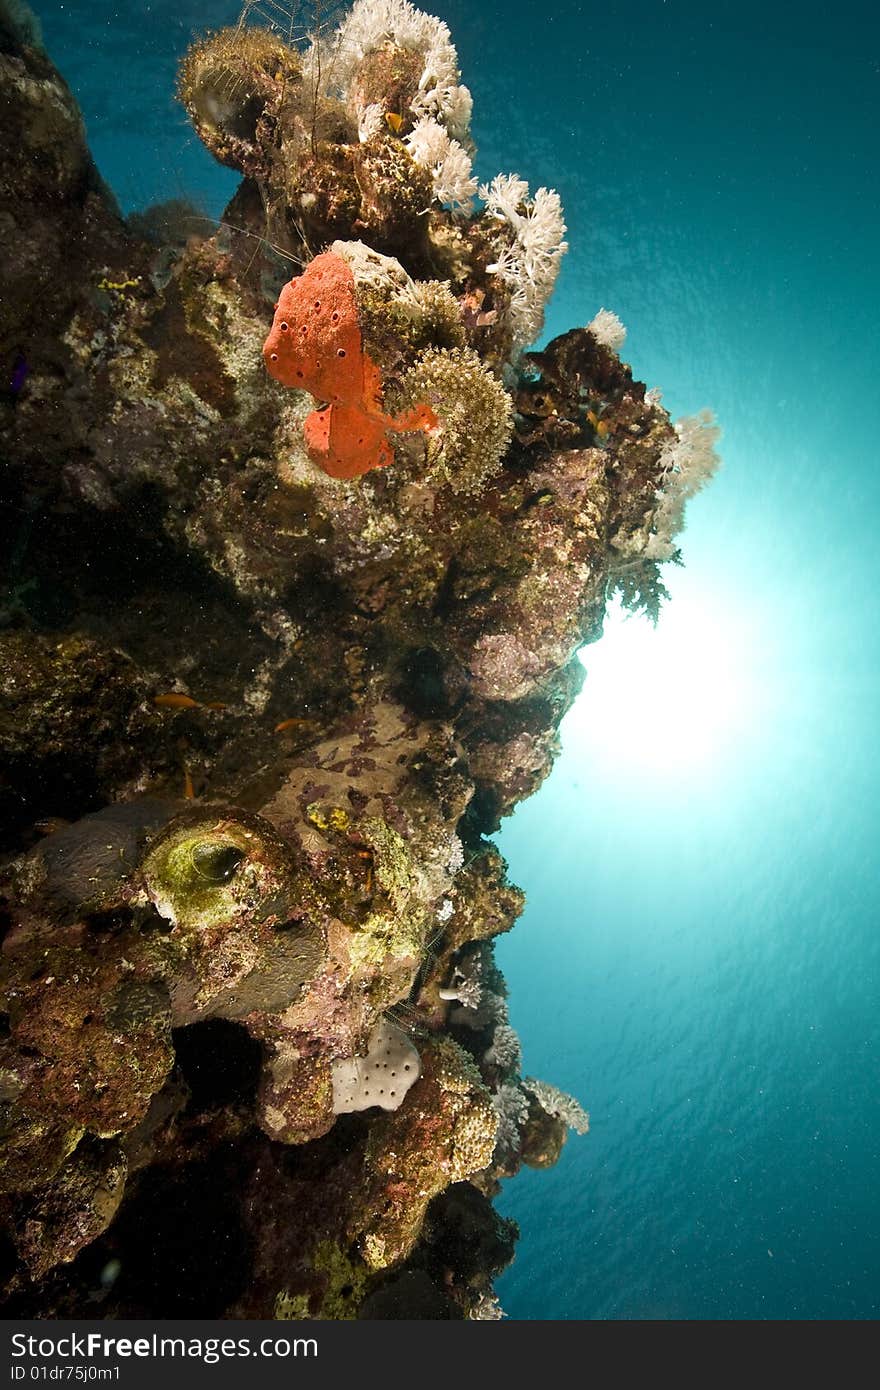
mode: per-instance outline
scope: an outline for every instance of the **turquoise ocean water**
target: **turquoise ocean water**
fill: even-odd
[[[572,244],[548,318],[547,336],[588,320],[604,304],[630,329],[624,355],[677,416],[711,405],[723,426],[723,473],[692,506],[683,545],[687,567],[668,576],[672,600],[657,629],[611,614],[603,642],[583,652],[588,681],[563,728],[563,754],[546,786],[506,824],[498,840],[529,900],[525,917],[499,948],[528,1070],[576,1093],[592,1112],[591,1135],[570,1140],[556,1169],[507,1182],[500,1206],[523,1227],[519,1258],[499,1286],[511,1318],[870,1318],[880,1311],[878,1062],[880,714],[880,476],[876,444],[880,340],[878,321],[880,26],[874,6],[653,0],[526,4],[521,0],[446,0],[431,8],[449,22],[474,99],[480,174],[512,171],[561,191]],[[45,42],[81,100],[98,164],[126,209],[187,195],[218,216],[236,178],[212,165],[171,98],[175,66],[192,33],[236,17],[235,0],[40,1]]]

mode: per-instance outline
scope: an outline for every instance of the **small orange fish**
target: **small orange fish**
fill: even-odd
[[[179,709],[192,709],[200,707],[199,702],[190,696],[180,692],[172,692],[153,696],[153,702],[158,708]]]
[[[374,885],[374,867],[373,852],[370,850],[356,850],[358,858],[365,862],[366,870],[364,887],[367,895],[372,897]]]
[[[603,439],[609,435],[610,431],[610,427],[607,421],[601,420],[594,410],[587,411],[587,418],[598,436]]]
[[[274,729],[274,733],[281,733],[296,728],[303,728],[313,727],[313,721],[307,719],[295,718],[290,718],[279,723]]]
[[[191,774],[188,765],[184,764],[183,768],[184,774],[184,788],[183,795],[185,799],[195,799],[195,790]]]
[[[153,702],[158,708],[175,709],[193,709],[200,708],[216,710],[226,709],[226,705],[222,702],[201,702],[188,695],[181,692],[170,692],[153,697]]]
[[[393,112],[385,112],[385,119],[389,127],[395,135],[399,135],[404,123],[404,115]]]

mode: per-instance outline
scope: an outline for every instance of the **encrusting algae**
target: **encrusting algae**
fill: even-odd
[[[548,775],[581,674],[578,647],[599,636],[609,594],[656,615],[686,501],[713,472],[716,428],[708,417],[677,425],[620,358],[624,328],[610,311],[531,353],[566,244],[560,197],[507,174],[480,188],[472,170],[471,105],[447,26],[403,0],[357,0],[336,29],[291,41],[289,24],[243,21],[195,43],[182,63],[178,91],[200,139],[242,182],[216,231],[176,207],[124,222],[93,167],[72,97],[27,24],[0,0],[4,255],[0,291],[14,340],[0,339],[13,389],[0,396],[8,599],[0,610],[2,966],[0,1219],[10,1255],[2,1289],[7,1317],[497,1318],[492,1280],[512,1259],[515,1231],[491,1206],[502,1177],[555,1162],[569,1129],[586,1132],[586,1112],[552,1085],[521,1076],[521,1053],[492,947],[523,907],[489,834]]]

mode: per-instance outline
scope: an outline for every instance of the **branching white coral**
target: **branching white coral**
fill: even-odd
[[[506,1165],[516,1161],[519,1157],[522,1141],[522,1130],[528,1120],[529,1108],[528,1101],[522,1089],[515,1083],[506,1083],[492,1096],[492,1103],[498,1117],[498,1124],[493,1162],[500,1165]]]
[[[619,352],[625,342],[627,331],[624,325],[617,315],[603,307],[598,312],[587,326],[589,330],[600,344],[615,352]]]
[[[720,462],[715,447],[721,432],[712,410],[704,409],[694,416],[684,417],[674,425],[678,441],[668,443],[661,457],[661,466],[666,477],[679,478],[681,490],[689,497],[695,495],[713,476]]]
[[[485,1055],[484,1061],[506,1072],[518,1071],[521,1063],[522,1056],[520,1039],[514,1028],[507,1023],[501,1023],[496,1027],[491,1044]]]
[[[503,995],[497,991],[504,985],[496,969],[490,948],[484,943],[480,950],[467,952],[456,965],[450,985],[438,991],[441,998],[457,1004],[450,1012],[450,1022],[480,1030],[508,1023],[508,1009]]]
[[[497,174],[490,185],[482,185],[479,190],[481,198],[487,203],[487,213],[509,222],[513,225],[521,216],[522,205],[526,203],[529,197],[529,184],[517,175]]]
[[[459,977],[453,979],[451,985],[438,990],[439,997],[444,1001],[457,1002],[464,1008],[475,1010],[479,1007],[483,992],[479,979],[475,978]]]
[[[446,1001],[459,1003],[464,1009],[477,1010],[480,1006],[484,993],[484,956],[478,951],[468,955],[455,967],[450,985],[439,989],[439,997]]]
[[[504,1312],[497,1297],[494,1293],[484,1293],[468,1315],[471,1320],[501,1320],[507,1316]]]
[[[575,1098],[548,1083],[532,1078],[525,1078],[523,1082],[524,1087],[533,1094],[544,1111],[562,1120],[578,1134],[586,1134],[589,1129],[589,1115]]]
[[[515,349],[521,349],[533,341],[541,331],[545,307],[557,279],[561,257],[568,248],[564,238],[566,229],[560,197],[555,191],[541,188],[530,199],[528,184],[516,175],[496,175],[491,184],[480,186],[479,193],[486,203],[486,214],[504,223],[513,238],[502,249],[489,271],[500,276],[510,287],[512,294],[510,315]]]
[[[390,43],[419,54],[424,62],[416,96],[411,105],[412,114],[420,118],[431,117],[446,127],[452,138],[460,142],[467,140],[472,104],[469,90],[461,84],[457,55],[447,24],[417,9],[407,0],[357,0],[339,29],[336,40],[325,64],[336,88],[345,92],[368,54]]]
[[[405,142],[414,161],[431,171],[434,197],[438,203],[456,210],[471,211],[477,188],[477,179],[472,175],[472,158],[458,141],[450,137],[448,130],[433,117],[423,117],[406,137]]]
[[[364,143],[381,133],[385,127],[382,107],[376,103],[371,103],[367,105],[359,105],[356,112],[358,124],[358,138],[360,143]]]
[[[721,463],[716,450],[720,429],[711,410],[703,410],[696,416],[683,418],[674,424],[677,438],[666,446],[659,461],[664,475],[658,508],[654,515],[652,528],[640,553],[644,558],[661,561],[671,558],[676,549],[675,538],[684,529],[686,503],[707,484]]]
[[[720,466],[720,459],[716,450],[720,429],[711,410],[703,410],[695,416],[683,418],[674,424],[676,439],[666,443],[659,460],[663,480],[657,494],[657,506],[647,525],[634,533],[616,535],[612,540],[614,547],[626,559],[623,568],[644,560],[663,562],[673,558],[677,550],[676,538],[684,528],[686,503],[707,484]],[[651,399],[650,404],[659,406],[659,391]]]
[[[454,915],[454,906],[450,898],[444,898],[436,912],[436,919],[439,924],[443,925]]]

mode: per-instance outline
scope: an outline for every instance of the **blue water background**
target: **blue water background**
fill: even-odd
[[[528,1070],[576,1093],[592,1112],[591,1135],[571,1138],[556,1169],[507,1182],[499,1204],[522,1225],[520,1256],[499,1287],[512,1318],[865,1318],[878,1315],[878,918],[878,522],[878,186],[874,154],[880,122],[880,28],[874,6],[619,0],[590,4],[446,0],[434,7],[451,25],[474,100],[480,175],[506,170],[561,190],[572,244],[547,323],[548,335],[589,320],[601,304],[617,311],[629,329],[625,355],[677,416],[711,404],[724,427],[722,475],[691,507],[683,568],[668,577],[674,601],[655,634],[613,621],[606,641],[584,654],[588,683],[563,729],[564,752],[546,786],[508,822],[498,840],[530,902],[523,920],[499,948]],[[176,61],[193,32],[230,21],[238,5],[180,0],[128,5],[39,3],[47,44],[83,104],[95,157],[125,208],[186,195],[217,216],[236,179],[210,162],[171,97]]]

